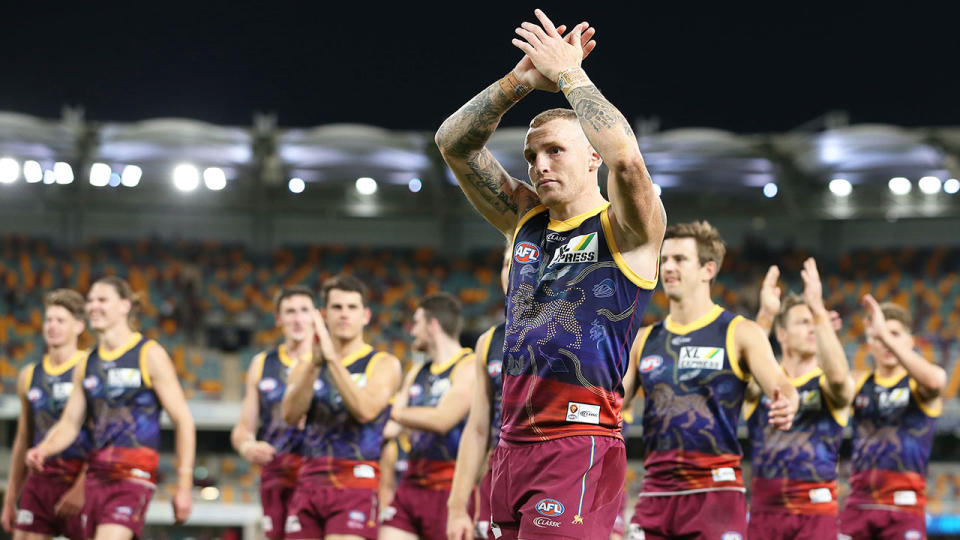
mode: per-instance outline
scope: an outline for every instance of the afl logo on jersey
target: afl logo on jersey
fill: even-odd
[[[416,397],[420,396],[423,392],[423,387],[419,384],[415,384],[410,387],[409,393],[410,397]]]
[[[259,382],[259,387],[260,391],[267,393],[277,388],[278,384],[277,380],[273,378],[265,378]]]
[[[95,376],[90,376],[84,379],[83,384],[84,388],[91,391],[95,389],[99,384],[99,379]]]
[[[556,517],[562,515],[564,511],[564,507],[562,503],[554,499],[545,498],[539,501],[536,505],[536,510],[542,515],[549,517]]]
[[[500,375],[502,371],[502,361],[498,360],[494,360],[488,364],[488,374],[492,377],[496,377]]]
[[[662,365],[662,357],[658,355],[651,355],[643,358],[640,363],[640,371],[644,373],[650,372],[654,370]]]
[[[541,255],[541,251],[539,247],[532,243],[528,242],[521,242],[515,247],[514,260],[518,263],[522,264],[535,263],[539,262]]]
[[[27,399],[31,402],[35,402],[41,398],[43,394],[39,388],[31,388],[27,394]]]

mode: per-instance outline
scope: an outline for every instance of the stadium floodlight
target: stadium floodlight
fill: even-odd
[[[908,194],[912,188],[912,184],[909,179],[902,177],[894,177],[889,180],[888,185],[889,190],[896,195],[900,195],[900,196]]]
[[[176,188],[181,191],[188,192],[195,190],[198,186],[200,181],[200,173],[196,166],[188,163],[180,163],[173,170],[173,182]]]
[[[0,158],[0,183],[4,183],[7,184],[15,182],[19,176],[20,172],[20,165],[18,161],[10,157]]]
[[[207,188],[214,191],[218,191],[224,189],[228,183],[223,169],[216,167],[209,167],[204,170],[203,175],[204,182]]]
[[[123,170],[121,176],[121,185],[128,187],[136,187],[139,183],[142,177],[142,170],[139,166],[133,165],[126,165]]]
[[[305,189],[305,181],[299,177],[295,177],[290,179],[288,183],[288,187],[289,191],[295,194],[301,194]]]
[[[841,178],[834,178],[829,183],[829,190],[835,195],[839,197],[845,197],[850,195],[853,189],[852,185],[848,180]]]
[[[220,491],[217,487],[213,486],[206,486],[200,490],[200,498],[204,500],[210,501],[215,500],[220,496]]]
[[[365,195],[371,195],[377,191],[378,187],[376,180],[372,178],[368,177],[361,177],[356,180],[355,185],[356,189],[360,194]]]
[[[43,176],[43,183],[48,185],[56,183],[56,177],[54,171],[49,169],[44,171]]]
[[[773,182],[767,182],[763,187],[763,193],[765,197],[770,198],[774,198],[778,193],[778,185]]]
[[[110,166],[105,163],[93,163],[91,166],[89,176],[89,183],[96,187],[102,187],[106,186],[110,183],[110,179],[112,172]]]
[[[25,180],[29,183],[37,183],[43,180],[43,170],[40,164],[36,161],[32,160],[24,161],[23,168],[23,173]]]
[[[653,188],[655,192],[658,197],[661,195],[662,191],[662,189],[660,185],[655,183],[653,184]]]
[[[422,188],[422,181],[418,178],[412,178],[408,183],[408,187],[410,191],[414,193],[418,193]]]
[[[55,179],[57,184],[65,185],[70,184],[74,181],[74,175],[72,167],[67,162],[55,162],[53,170]]]
[[[951,194],[956,194],[960,189],[960,180],[954,178],[950,178],[944,182],[943,187],[944,192]]]
[[[939,192],[941,188],[941,183],[940,179],[934,176],[924,176],[918,181],[918,185],[921,191],[926,194],[935,194]]]

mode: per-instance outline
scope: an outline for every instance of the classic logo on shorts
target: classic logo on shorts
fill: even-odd
[[[593,262],[597,262],[598,258],[598,249],[597,232],[571,238],[566,244],[559,247],[555,252],[553,258],[548,266],[551,267],[557,264],[567,264]]]
[[[522,264],[535,263],[539,262],[541,252],[539,247],[532,243],[528,242],[522,242],[516,245],[514,256],[514,260],[518,263]]]
[[[542,517],[538,517],[533,520],[533,524],[538,527],[544,528],[547,527],[560,527],[560,522],[549,519],[551,518]]]
[[[23,509],[19,509],[16,514],[16,524],[21,525],[32,525],[34,520],[34,515],[31,511]]]
[[[677,365],[679,369],[705,369],[718,370],[722,369],[724,360],[725,352],[723,348],[690,346],[683,346],[680,352],[680,358]]]
[[[536,510],[542,515],[549,517],[557,517],[563,514],[564,510],[563,504],[555,499],[546,498],[539,501],[536,505]]]
[[[41,398],[43,394],[39,388],[31,388],[27,394],[27,399],[31,402],[35,402]]]
[[[289,515],[286,519],[284,529],[286,533],[294,533],[302,531],[302,526],[297,515]]]
[[[258,387],[260,391],[267,393],[277,388],[278,384],[277,380],[270,377],[263,379],[259,382]]]
[[[642,359],[640,363],[640,371],[644,373],[650,372],[654,370],[662,365],[662,357],[658,355],[651,355],[653,356],[648,356]]]

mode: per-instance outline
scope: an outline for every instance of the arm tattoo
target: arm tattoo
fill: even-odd
[[[567,96],[578,117],[596,132],[617,127],[621,127],[626,135],[634,138],[634,133],[629,123],[619,110],[610,103],[593,84],[572,89]]]
[[[498,126],[501,117],[514,103],[504,95],[498,83],[494,83],[468,102],[442,124],[437,135],[437,139],[442,149],[451,154],[460,157],[465,157],[482,149],[486,142]]]
[[[470,171],[465,176],[465,180],[474,186],[481,197],[497,211],[501,213],[511,212],[517,215],[518,211],[518,203],[503,190],[503,170],[497,164],[490,152],[485,149],[467,158],[466,163]]]

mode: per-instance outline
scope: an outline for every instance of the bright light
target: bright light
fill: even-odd
[[[778,193],[778,187],[776,183],[770,182],[763,186],[763,193],[765,197],[770,198],[775,197]]]
[[[921,191],[926,194],[935,194],[939,192],[941,188],[941,182],[939,178],[932,176],[925,176],[918,181],[918,185]]]
[[[422,181],[418,178],[412,178],[408,183],[408,187],[411,192],[416,193],[422,190]]]
[[[91,165],[89,177],[89,183],[94,186],[99,187],[107,186],[110,182],[111,173],[111,169],[109,165],[104,163],[95,163]]]
[[[44,170],[43,177],[43,184],[54,184],[56,181],[56,176],[53,170]]]
[[[893,177],[888,183],[888,187],[893,194],[898,195],[906,195],[911,191],[912,187],[910,180],[904,177]]]
[[[136,187],[139,183],[142,177],[142,170],[139,166],[133,165],[126,165],[122,171],[121,180],[122,185],[128,187]]]
[[[0,183],[5,183],[7,184],[15,182],[19,176],[20,172],[20,164],[15,159],[8,157],[0,158]]]
[[[661,195],[662,191],[662,190],[661,186],[655,183],[653,184],[653,188],[655,192],[658,197]]]
[[[210,501],[215,500],[219,497],[220,491],[217,487],[213,486],[208,486],[200,489],[200,498],[204,500]]]
[[[182,191],[188,192],[194,190],[198,187],[200,180],[200,174],[197,168],[191,164],[184,163],[176,166],[173,171],[173,181],[176,188]]]
[[[302,193],[305,189],[305,183],[303,179],[296,177],[289,179],[288,188],[292,193],[297,194]]]
[[[43,169],[37,161],[29,160],[23,163],[23,173],[25,180],[29,183],[36,183],[43,180]]]
[[[841,178],[837,178],[830,181],[829,186],[829,190],[835,195],[839,197],[845,197],[850,195],[853,188],[851,184],[848,180]]]
[[[108,183],[109,187],[117,187],[121,185],[122,181],[121,175],[115,172],[111,172]]]
[[[218,191],[223,189],[226,187],[227,181],[224,171],[218,167],[211,167],[204,170],[203,175],[204,182],[207,188],[214,191]]]
[[[944,192],[951,194],[956,194],[960,189],[960,180],[954,178],[950,178],[944,182],[943,187]]]
[[[56,162],[53,169],[55,179],[56,183],[65,185],[70,184],[74,181],[74,174],[71,166],[65,162]]]
[[[377,191],[377,182],[373,178],[367,177],[358,178],[355,184],[356,189],[360,194],[365,195],[371,195]]]

